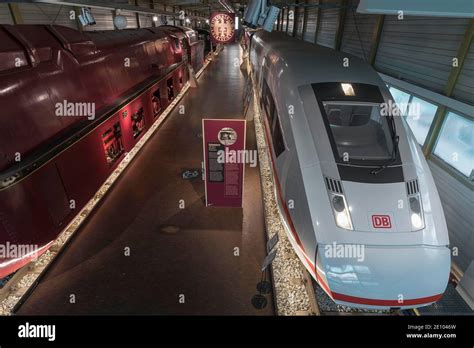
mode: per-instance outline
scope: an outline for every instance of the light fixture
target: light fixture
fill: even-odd
[[[332,209],[333,207],[333,212],[335,219],[336,225],[341,228],[348,230],[353,230],[353,227],[351,219],[350,214],[344,195],[342,194],[329,193]]]
[[[186,23],[190,23],[191,22],[189,18],[186,18],[185,21]]]
[[[158,17],[157,16],[153,16],[153,21],[156,22],[158,21]]]
[[[341,86],[345,95],[348,96],[355,96],[355,93],[353,88],[351,84],[347,83],[341,83]]]
[[[206,24],[209,24],[209,19],[206,19]]]
[[[422,220],[419,214],[412,213],[411,218],[412,227],[417,230],[419,230],[422,226],[423,225]]]
[[[236,16],[235,19],[235,30],[238,30],[239,28],[239,17]]]
[[[113,22],[116,28],[120,30],[124,29],[127,27],[128,23],[127,19],[125,16],[118,14],[113,18]]]
[[[424,228],[424,223],[423,210],[421,205],[420,196],[419,194],[414,194],[416,195],[409,196],[409,205],[411,213],[411,221],[412,231],[416,231],[420,230]]]

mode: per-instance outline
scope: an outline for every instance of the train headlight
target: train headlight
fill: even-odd
[[[415,229],[421,229],[423,225],[422,219],[421,218],[419,214],[413,213],[412,212],[411,219],[412,227]]]
[[[349,210],[345,199],[344,195],[331,193],[330,194],[331,203],[335,219],[336,225],[341,228],[349,230],[353,230],[353,228]]]
[[[343,212],[344,208],[345,210],[345,205],[343,197],[338,195],[334,195],[332,199],[332,203],[334,210],[336,210],[338,212]]]
[[[424,228],[424,221],[423,214],[420,197],[418,193],[417,195],[409,196],[409,204],[411,217],[411,221],[412,231],[416,231],[420,230]]]

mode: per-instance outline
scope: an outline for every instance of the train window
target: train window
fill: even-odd
[[[416,97],[412,97],[407,114],[406,120],[409,125],[419,144],[423,145],[437,110],[437,105],[427,102],[421,99]]]
[[[263,84],[262,91],[262,96],[261,103],[267,118],[270,126],[274,123],[273,122],[275,111],[275,105],[274,100],[266,80],[265,79]]]
[[[106,159],[108,164],[111,165],[117,160],[124,151],[124,149],[120,124],[119,122],[115,123],[115,124],[102,134],[103,147],[105,152]]]
[[[351,165],[378,165],[385,164],[389,160],[396,164],[400,164],[400,158],[398,153],[394,151],[397,142],[394,118],[390,115],[378,86],[369,84],[329,82],[312,84],[315,95],[320,107],[321,113],[334,155],[336,162]]]
[[[136,113],[132,115],[131,119],[132,121],[132,125],[133,137],[136,138],[141,134],[145,127],[144,118],[144,111],[142,106]]]
[[[361,161],[371,160],[380,161],[389,160],[392,156],[393,143],[392,136],[392,131],[387,117],[381,116],[380,104],[358,102],[332,101],[330,102],[323,102],[325,116],[329,125],[329,130],[332,135],[339,157],[349,164],[352,160]]]
[[[168,80],[167,78],[167,87],[168,101],[170,101],[174,99],[173,79],[171,76]]]
[[[440,134],[434,149],[434,154],[451,166],[455,168],[467,177],[472,177],[474,158],[474,139],[473,135],[474,129],[474,120],[464,117],[452,112],[448,112],[443,124]]]
[[[161,101],[160,94],[160,90],[159,88],[153,93],[152,97],[152,101],[153,113],[154,117],[158,116],[161,110]]]
[[[276,156],[279,157],[281,153],[285,152],[285,146],[282,132],[280,122],[278,117],[276,117],[275,125],[274,125],[272,137],[273,146],[275,153]]]
[[[410,98],[410,94],[404,92],[400,90],[390,86],[389,90],[395,102],[399,108],[403,115],[405,115],[407,110],[408,105]]]
[[[175,48],[178,49],[180,48],[180,43],[179,39],[176,38],[175,40],[174,38]]]

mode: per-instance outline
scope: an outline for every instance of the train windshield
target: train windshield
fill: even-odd
[[[364,166],[385,165],[389,161],[394,164],[399,162],[399,157],[396,150],[397,144],[396,131],[392,116],[386,116],[387,110],[381,108],[385,105],[379,86],[361,83],[349,82],[327,82],[311,84],[313,88],[325,125],[336,161],[342,164]]]
[[[351,163],[365,161],[385,161],[391,159],[393,155],[393,131],[389,122],[389,118],[385,116],[381,116],[381,111],[380,104],[348,101],[323,101],[323,105],[329,129],[332,134],[333,139],[333,143],[341,160],[349,164]]]

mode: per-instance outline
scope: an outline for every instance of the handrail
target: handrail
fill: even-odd
[[[406,81],[400,80],[390,76],[384,74],[379,72],[378,73],[385,82],[406,92],[410,93],[423,98],[435,104],[440,105],[446,106],[448,109],[459,112],[468,118],[474,118],[474,106],[468,104],[446,96],[421,87],[417,86]]]

